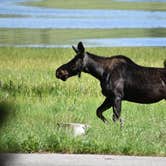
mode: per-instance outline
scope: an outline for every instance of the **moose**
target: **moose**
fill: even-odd
[[[83,43],[79,41],[77,48],[73,46],[72,47],[76,54],[74,58],[67,63],[59,67],[56,71],[56,77],[61,80],[66,81],[70,77],[78,75],[80,77],[82,72],[88,73],[97,78],[100,82],[102,93],[105,97],[104,101],[97,109],[96,114],[103,122],[107,122],[106,118],[103,116],[103,112],[112,107],[113,109],[113,118],[112,116],[114,122],[120,120],[120,124],[123,124],[121,117],[120,119],[121,112],[121,106],[122,100],[125,100],[137,103],[146,104],[154,103],[166,98],[166,64],[164,61],[164,68],[148,67],[141,66],[135,63],[127,57],[122,55],[117,55],[109,57],[98,56],[88,52],[86,52]]]

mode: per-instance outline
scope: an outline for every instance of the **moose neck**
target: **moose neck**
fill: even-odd
[[[103,74],[104,70],[103,65],[102,67],[102,63],[100,63],[102,58],[98,56],[88,53],[86,53],[84,58],[83,67],[84,65],[83,70],[85,73],[88,73],[90,74],[101,81],[102,79]]]

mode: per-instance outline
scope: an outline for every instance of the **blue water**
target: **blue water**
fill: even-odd
[[[79,19],[73,18],[65,18],[61,19],[57,18],[46,18],[48,19],[42,18],[1,18],[0,21],[0,27],[3,28],[51,28],[64,29],[68,28],[73,29],[77,28],[84,29],[88,29],[86,28],[93,29],[95,28],[100,29],[120,28],[166,28],[166,20],[162,20],[153,18],[145,20],[141,19],[134,20],[129,18],[129,21],[125,20],[109,19],[83,19],[77,18]]]
[[[84,29],[88,28],[91,29],[96,28],[100,29],[119,28],[166,28],[166,11],[144,11],[112,10],[81,10],[75,9],[77,10],[71,9],[53,9],[37,7],[29,7],[16,4],[16,2],[22,2],[28,0],[3,0],[0,4],[0,14],[17,15],[17,17],[13,18],[0,18],[0,28],[57,28],[61,29],[68,28],[79,28]]]
[[[148,37],[150,38],[112,38],[94,39],[81,39],[78,41],[73,41],[73,44],[77,44],[80,41],[82,41],[86,47],[165,47],[166,45],[166,38],[152,38]],[[61,44],[58,45],[54,44],[0,44],[0,47],[4,46],[21,47],[26,47],[43,48],[69,48],[72,46],[70,45],[65,44],[67,45]]]
[[[147,46],[153,47],[162,46],[166,46],[166,38],[153,38],[147,37],[149,38],[113,38],[97,39],[88,39],[82,40],[84,43],[90,47],[149,47]]]

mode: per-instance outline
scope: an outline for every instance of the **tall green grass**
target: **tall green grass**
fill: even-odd
[[[105,114],[110,123],[106,125],[96,117],[96,108],[103,102],[104,98],[101,94],[100,90],[99,82],[89,75],[83,73],[80,80],[76,77],[70,78],[67,82],[63,82],[55,78],[55,69],[60,65],[66,62],[72,58],[74,54],[72,49],[59,49],[11,48],[0,48],[0,116],[3,118],[0,118],[0,152],[52,152],[75,153],[91,153],[114,154],[145,155],[149,155],[166,156],[166,120],[165,101],[150,105],[143,105],[127,102],[123,102],[122,112],[122,116],[125,120],[125,127],[121,130],[118,123],[114,124],[112,121],[112,109],[108,110]],[[118,54],[124,54],[131,58],[140,65],[162,67],[165,57],[166,48],[89,48],[88,51],[100,55],[110,56]],[[57,127],[57,123],[66,123],[69,122],[88,123],[91,127],[86,135],[75,138],[70,134]]]
[[[78,1],[72,0],[60,0],[62,1],[56,0],[43,0],[41,1],[30,2],[26,2],[23,4],[38,6],[53,8],[58,8],[81,9],[113,9],[132,10],[165,10],[166,8],[166,6],[164,2],[163,3],[159,2],[155,1],[157,2],[127,2],[123,1],[119,2],[115,0],[90,0],[92,1],[87,0],[81,1],[83,0],[76,0]]]

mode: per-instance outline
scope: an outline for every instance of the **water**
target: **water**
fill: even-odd
[[[64,44],[51,43],[48,37],[50,35],[44,35],[49,33],[49,29],[99,29],[124,28],[166,28],[166,11],[145,11],[123,10],[94,10],[86,9],[88,10],[68,9],[54,9],[37,7],[25,6],[18,3],[20,2],[24,2],[28,0],[1,0],[0,5],[0,46],[5,46],[28,47],[70,47],[70,44],[65,42]],[[82,39],[86,44],[90,46],[95,47],[101,46],[102,47],[106,46],[110,47],[123,46],[166,46],[166,38],[148,38],[132,38],[109,39]],[[46,31],[44,33],[42,30],[40,34],[42,37],[41,41],[33,43],[34,39],[30,37],[28,39],[24,38],[25,34],[19,34],[18,36],[19,31],[14,30],[17,35],[10,33],[1,34],[4,30],[9,31],[5,28],[16,29],[20,29],[25,28],[30,30],[33,29],[42,29]],[[71,37],[70,43],[75,43],[78,41],[74,41]],[[43,38],[43,36],[47,36],[47,39]],[[14,37],[19,36],[19,39]],[[25,40],[22,42],[22,38]]]
[[[147,17],[147,20],[139,19],[135,20],[128,18],[129,19],[128,23],[126,20],[122,20],[118,21],[118,19],[108,19],[104,18],[100,19],[83,19],[77,18],[79,19],[73,18],[65,18],[61,19],[57,18],[31,18],[1,18],[0,21],[0,27],[3,28],[41,28],[45,29],[49,28],[64,29],[74,29],[78,28],[83,29],[92,29],[96,28],[101,29],[120,28],[166,28],[166,20],[162,19],[164,20],[158,19],[158,20],[153,17],[154,18],[148,19]]]
[[[166,45],[166,38],[152,38],[148,37],[150,38],[114,38],[92,39],[81,39],[77,41],[73,42],[73,43],[77,44],[80,40],[83,42],[86,47],[165,47]],[[23,47],[40,48],[71,48],[71,45],[67,44],[0,44],[1,48],[2,46]]]
[[[84,43],[90,47],[120,47],[118,46],[123,47],[150,47],[148,46],[153,47],[162,46],[166,46],[166,38],[152,38],[148,37],[150,38],[115,38],[117,39],[113,38],[97,39],[88,39],[82,40]]]
[[[89,28],[90,29],[98,28],[99,29],[122,28],[166,28],[166,11],[139,11],[117,10],[92,10],[86,9],[88,10],[68,9],[53,9],[37,7],[28,7],[16,4],[16,2],[22,2],[26,0],[3,0],[0,5],[0,14],[7,15],[15,15],[18,17],[7,18],[0,18],[0,27],[3,28],[56,28],[63,29],[70,28],[74,29],[76,28],[85,29]]]

